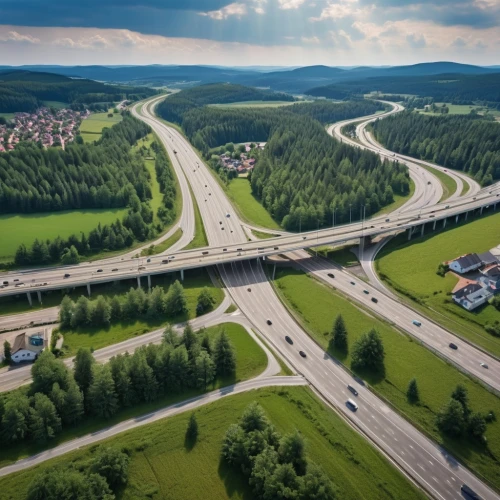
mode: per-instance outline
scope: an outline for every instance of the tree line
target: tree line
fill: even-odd
[[[353,220],[359,219],[362,214],[371,215],[394,201],[394,194],[405,195],[409,193],[410,181],[406,166],[386,160],[382,161],[377,154],[338,142],[329,136],[319,120],[323,123],[361,116],[383,108],[379,104],[363,101],[343,103],[303,103],[278,109],[225,109],[203,106],[184,112],[176,111],[177,117],[169,115],[169,97],[159,109],[160,115],[181,124],[194,146],[209,157],[211,148],[222,144],[254,141],[267,143],[250,177],[253,193],[278,223],[287,230],[310,229],[332,225],[334,210],[336,222],[347,222],[353,213]],[[182,98],[183,91],[177,95]]]
[[[135,193],[142,202],[151,198],[150,180],[142,158],[136,154],[131,154],[131,146],[150,132],[150,127],[126,113],[123,120],[111,128],[104,129],[101,139],[95,144],[70,143],[64,150],[53,148],[44,149],[32,142],[21,143],[16,149],[6,154],[0,155],[0,213],[18,213],[41,212],[88,208],[113,208],[127,206]]]
[[[51,500],[74,499],[97,500],[112,500],[116,498],[115,494],[119,488],[126,484],[128,479],[128,470],[130,459],[128,453],[112,448],[99,447],[96,451],[91,451],[92,457],[83,464],[76,465],[72,464],[60,466],[55,469],[50,468],[36,475],[28,485],[27,500]]]
[[[166,327],[161,344],[144,346],[131,353],[115,356],[107,364],[97,364],[90,350],[81,348],[75,358],[73,372],[48,349],[42,352],[31,368],[32,382],[27,392],[17,391],[3,395],[0,399],[0,437],[3,443],[19,443],[25,441],[47,443],[66,428],[77,426],[90,417],[108,419],[124,408],[143,403],[149,403],[171,394],[179,394],[194,387],[204,391],[213,384],[217,377],[226,377],[234,375],[236,367],[236,356],[234,348],[224,328],[213,340],[205,330],[194,332],[188,323],[180,337],[170,325]]]
[[[375,122],[373,128],[376,139],[389,149],[417,158],[431,161],[442,166],[462,171],[468,174],[483,186],[489,185],[500,178],[500,129],[498,124],[483,120],[480,116],[470,115],[428,116],[416,113],[404,112]]]
[[[308,500],[312,499],[331,500],[336,497],[335,487],[322,469],[307,457],[305,440],[298,431],[282,436],[269,420],[261,406],[254,402],[246,408],[238,423],[230,426],[227,430],[223,440],[221,455],[223,460],[235,469],[242,473],[252,490],[253,498],[266,500],[285,499]]]

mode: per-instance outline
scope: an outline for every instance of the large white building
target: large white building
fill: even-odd
[[[46,348],[48,343],[46,331],[43,331],[28,335],[26,332],[19,334],[15,339],[12,347],[11,354],[12,361],[15,363],[26,361],[34,361],[40,353]]]
[[[475,270],[481,267],[483,263],[480,257],[475,253],[464,255],[456,259],[449,263],[449,268],[453,271],[462,274]]]

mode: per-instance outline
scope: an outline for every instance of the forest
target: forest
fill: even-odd
[[[65,102],[80,108],[82,104],[89,104],[103,102],[116,102],[124,99],[137,100],[153,95],[157,92],[147,87],[135,87],[110,85],[85,79],[73,79],[60,75],[16,70],[16,71],[0,72],[0,112],[10,113],[15,112],[32,112],[42,105],[42,101],[58,101]]]
[[[168,121],[179,123],[182,121],[182,116],[188,111],[197,107],[204,106],[210,104],[223,104],[247,101],[287,101],[292,102],[296,99],[288,94],[267,91],[235,84],[217,83],[201,85],[191,88],[169,97],[168,101],[164,101],[158,105],[157,110],[158,114]]]
[[[137,195],[142,202],[151,197],[148,173],[141,158],[130,154],[132,145],[150,132],[149,126],[127,114],[123,121],[111,128],[105,129],[97,145],[77,143],[69,144],[64,150],[55,148],[43,149],[33,142],[20,143],[16,149],[8,153],[0,154],[0,213],[50,212],[70,209],[123,207],[129,205],[132,195]]]
[[[394,115],[383,120],[377,120],[373,125],[373,129],[376,139],[389,149],[421,159],[428,160],[445,167],[462,171],[468,174],[483,186],[489,185],[494,181],[500,179],[500,124],[484,120],[479,115],[456,115],[428,116],[416,113],[405,112]]]
[[[373,91],[395,94],[408,94],[420,97],[433,97],[436,102],[450,102],[454,104],[472,104],[477,101],[499,109],[500,103],[500,73],[478,75],[454,74],[415,76],[394,76],[374,77],[339,83],[314,88],[305,92],[306,95],[336,99],[343,99],[349,96],[356,95],[360,96]]]
[[[394,200],[394,194],[405,195],[409,193],[410,183],[406,167],[386,160],[382,162],[376,154],[340,143],[328,135],[322,124],[370,114],[382,109],[383,105],[370,101],[361,100],[342,103],[323,102],[298,104],[281,108],[267,108],[225,109],[203,106],[185,112],[176,118],[195,147],[208,155],[210,148],[231,142],[235,143],[251,141],[267,143],[251,175],[252,190],[276,221],[289,230],[310,229],[332,225],[334,209],[336,222],[348,222],[350,210],[358,218],[362,207],[366,207],[366,216],[371,215]],[[168,115],[169,96],[159,111]]]

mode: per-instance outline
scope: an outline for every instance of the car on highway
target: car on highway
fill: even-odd
[[[104,271],[102,269],[98,269],[97,272],[99,273]]]
[[[10,283],[7,281],[3,281],[3,285],[7,285]]]
[[[356,396],[358,396],[358,391],[351,385],[347,385],[348,390],[353,394]]]
[[[300,356],[304,358],[308,357],[307,356],[305,352],[301,350],[302,351],[299,351]]]
[[[12,281],[17,282],[20,280],[17,278]]]
[[[145,266],[141,266],[140,265],[139,270],[144,270],[147,268]]]
[[[177,154],[177,151],[175,149],[173,150],[174,154]]]
[[[354,412],[358,410],[358,405],[351,399],[349,399],[346,401],[346,405]]]
[[[278,247],[274,247],[274,250],[278,250],[280,248]]]
[[[390,220],[388,217],[386,220],[385,218],[385,222],[390,222]]]
[[[225,230],[225,228],[223,227],[221,227],[221,230]]]
[[[350,281],[351,286],[352,285],[353,285],[357,284],[353,281]]]
[[[452,343],[450,343],[449,346],[451,349],[456,350],[458,349],[458,346],[456,344]]]
[[[272,321],[270,319],[266,319],[268,320],[266,321],[268,325],[272,325]]]
[[[488,365],[486,363],[482,362],[481,361],[480,366],[483,367],[481,368],[488,369]]]
[[[251,292],[251,288],[247,288],[247,291],[250,292]]]
[[[147,260],[147,263],[150,263],[151,261],[151,260],[149,257]]]
[[[368,294],[369,294],[369,291],[365,289],[364,288],[363,293]]]
[[[118,268],[114,268],[113,267],[112,272],[114,272],[118,271]]]
[[[450,207],[450,205],[446,205],[445,208],[445,209],[449,209]]]
[[[434,215],[430,215],[429,218],[433,218],[436,216]]]
[[[226,213],[226,217],[229,218],[230,218],[230,214],[228,213]]]
[[[371,301],[374,303],[378,303],[378,299],[375,297],[371,297]]]
[[[428,181],[427,184],[430,185],[431,183],[431,181]]]
[[[293,345],[293,341],[289,336],[285,336],[285,340],[291,345]]]
[[[421,322],[417,320],[413,320],[412,323],[416,326],[420,327],[421,326]]]
[[[474,500],[482,500],[482,497],[481,497],[471,488],[466,484],[461,485],[461,490],[463,494],[464,498]]]
[[[219,221],[219,224],[222,225],[222,221]]]
[[[327,276],[331,278],[335,278],[334,274],[332,273],[328,273]]]
[[[162,259],[162,264],[168,264],[169,262],[169,260],[168,259],[164,259],[163,261]]]
[[[69,272],[68,274],[67,272],[65,275],[64,273],[64,278],[69,278],[70,276]]]
[[[202,252],[202,255],[206,255],[209,254],[209,251],[206,251]]]
[[[209,192],[210,197],[211,195],[211,193]]]

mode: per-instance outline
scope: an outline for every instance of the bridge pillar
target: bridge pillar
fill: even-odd
[[[421,237],[423,237],[424,236],[425,224],[426,223],[422,224],[421,229]]]
[[[184,271],[182,268],[180,271],[181,279],[181,281],[184,281]]]
[[[455,218],[455,223],[458,223],[459,215],[458,213]]]
[[[408,230],[408,241],[412,240],[411,239],[412,233],[412,227],[409,227]]]
[[[446,220],[448,219],[444,218],[443,221],[443,230],[446,226]]]
[[[32,300],[31,293],[30,292],[27,292],[27,295],[28,301],[31,307],[33,304],[32,305]]]
[[[496,211],[496,204],[497,206],[496,202],[493,206],[494,207],[493,210]]]
[[[137,285],[139,289],[141,286],[141,282],[140,275],[137,275],[137,283],[139,285]]]
[[[465,215],[465,221],[467,221],[468,216],[468,212],[466,212]]]
[[[433,226],[433,230],[437,229],[436,228],[437,220],[434,220]]]
[[[148,280],[148,289],[151,290],[151,275],[149,275],[147,276]]]
[[[276,264],[274,264],[273,271],[272,279],[274,282],[276,269]]]
[[[41,292],[39,289],[37,292],[38,299],[40,304],[42,304],[42,299]]]
[[[90,298],[91,295],[91,287],[90,283],[87,283],[87,291]]]
[[[483,212],[483,208],[485,207],[481,206],[480,210],[480,214],[481,216]]]

